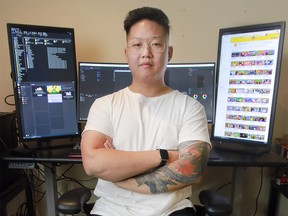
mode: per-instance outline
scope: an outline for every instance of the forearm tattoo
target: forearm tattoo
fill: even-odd
[[[196,181],[202,174],[207,164],[208,152],[208,144],[201,142],[190,145],[189,147],[184,146],[180,147],[180,159],[168,165],[162,167],[158,169],[151,173],[145,174],[135,177],[138,184],[138,186],[145,185],[149,187],[152,194],[164,193],[169,191],[168,186],[171,185],[179,185],[179,184],[184,186],[189,185]]]

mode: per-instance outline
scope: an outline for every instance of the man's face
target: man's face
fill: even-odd
[[[152,21],[144,19],[133,25],[128,36],[127,41],[128,45],[125,50],[126,59],[130,67],[133,77],[133,81],[146,82],[156,82],[164,80],[164,75],[168,62],[172,56],[172,47],[169,47],[168,41],[168,37],[164,30],[162,26]]]

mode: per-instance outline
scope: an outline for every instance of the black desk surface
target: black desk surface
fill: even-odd
[[[74,157],[69,157],[70,154],[74,152],[73,147],[73,145],[66,145],[68,146],[64,146],[46,149],[40,150],[31,151],[24,149],[21,148],[15,149],[8,151],[2,155],[2,159],[5,160],[10,161],[28,162],[49,163],[82,163],[82,159],[79,154],[78,156],[74,154]]]
[[[258,155],[254,155],[236,152],[232,152],[214,148],[211,150],[208,163],[208,166],[218,166],[251,167],[270,167],[285,166],[288,162],[288,161],[280,156],[273,152],[265,153]],[[82,163],[81,157],[71,154],[73,151],[73,146],[66,145],[66,147],[56,148],[43,150],[25,154],[19,150],[17,153],[10,151],[7,152],[1,156],[2,159],[8,161],[34,162],[43,163]]]
[[[288,162],[287,160],[283,158],[279,155],[273,152],[261,153],[263,154],[255,155],[246,153],[238,152],[233,152],[231,151],[214,148],[210,153],[208,164],[210,166],[232,166],[237,167],[235,166],[244,167],[270,167],[285,166]]]

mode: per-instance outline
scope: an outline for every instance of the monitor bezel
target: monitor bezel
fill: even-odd
[[[77,123],[77,132],[75,133],[60,134],[48,136],[25,137],[23,127],[22,120],[22,116],[19,96],[17,84],[17,78],[15,66],[14,55],[12,37],[11,28],[17,28],[26,29],[30,31],[36,30],[51,32],[61,32],[65,33],[69,32],[71,34],[73,55],[74,61],[73,66],[75,70],[74,75],[74,85],[76,113],[77,113],[77,68],[76,55],[75,36],[75,32],[73,28],[65,27],[50,26],[40,25],[29,24],[11,23],[7,23],[7,30],[9,50],[10,57],[11,71],[11,76],[14,94],[15,104],[16,119],[17,123],[18,136],[19,142],[26,143],[35,142],[39,143],[42,142],[48,143],[52,142],[56,140],[79,138],[81,133],[80,132],[80,126],[78,122]],[[77,116],[76,117],[77,121]]]
[[[267,140],[267,142],[246,140],[229,137],[219,136],[215,135],[215,125],[219,122],[216,122],[216,117],[211,131],[211,139],[216,147],[234,151],[240,151],[248,153],[256,154],[270,151],[272,143],[275,117],[277,100],[278,91],[281,68],[282,57],[284,41],[285,29],[285,21],[279,21],[281,22],[276,22],[259,24],[242,26],[226,28],[219,29],[218,47],[216,67],[216,71],[217,75],[216,80],[216,94],[215,113],[215,117],[217,114],[217,103],[219,83],[221,54],[222,52],[222,36],[229,34],[246,33],[277,29],[281,31],[280,33],[277,57],[277,65],[275,69],[275,82],[273,95],[272,102],[270,119],[269,126],[269,130]]]

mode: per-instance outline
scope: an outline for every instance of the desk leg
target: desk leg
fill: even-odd
[[[277,204],[279,199],[279,195],[277,189],[272,184],[274,183],[270,183],[270,189],[269,200],[268,204],[269,202],[268,211],[268,215],[276,215],[277,209]]]
[[[242,210],[242,203],[244,196],[243,198],[243,193],[245,177],[246,168],[244,167],[234,167],[233,170],[233,177],[232,190],[231,199],[233,206],[233,216],[241,216]]]
[[[50,164],[45,164],[44,168],[45,178],[46,199],[46,200],[48,216],[53,216],[60,215],[56,212],[55,205],[57,197],[57,193],[56,174],[56,170],[54,165]]]

